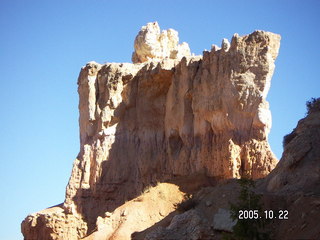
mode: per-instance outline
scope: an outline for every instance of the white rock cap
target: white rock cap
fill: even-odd
[[[142,27],[135,39],[134,43],[134,47],[135,51],[133,52],[132,59],[132,63],[140,63],[145,62],[151,60],[161,60],[166,58],[175,59],[180,59],[185,56],[191,56],[189,45],[184,42],[179,44],[178,32],[172,29],[164,30],[160,33],[160,28],[157,22],[151,22]]]

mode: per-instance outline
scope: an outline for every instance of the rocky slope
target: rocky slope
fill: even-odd
[[[158,182],[164,182],[179,176],[187,176],[191,174],[199,174],[217,179],[237,178],[244,174],[257,178],[265,177],[274,167],[277,161],[270,149],[267,139],[271,124],[271,116],[266,98],[279,49],[280,36],[269,32],[257,31],[242,37],[235,34],[230,43],[224,39],[220,48],[213,45],[211,51],[205,51],[202,56],[191,56],[187,43],[179,44],[178,33],[170,29],[161,33],[157,23],[148,23],[137,35],[132,59],[134,63],[112,63],[100,64],[91,62],[81,69],[78,81],[80,124],[80,152],[74,163],[71,176],[66,191],[66,198],[64,204],[28,216],[22,223],[22,231],[26,239],[80,239],[95,231],[99,217],[105,217],[105,212],[112,212],[125,202],[138,196],[148,186]],[[154,218],[147,223],[152,226],[159,219]]]
[[[299,121],[297,127],[289,134],[284,138],[284,151],[281,160],[275,169],[268,175],[264,181],[267,191],[274,192],[285,194],[302,191],[306,192],[318,190],[320,194],[320,188],[315,188],[320,180],[320,111],[313,111],[304,118]]]
[[[299,121],[296,128],[289,134],[284,137],[284,151],[281,159],[274,170],[264,179],[260,181],[259,191],[270,197],[274,202],[269,206],[278,209],[280,205],[283,209],[287,209],[289,213],[289,219],[286,221],[280,221],[274,228],[274,233],[277,239],[320,239],[320,143],[320,98],[314,102],[314,107],[308,110],[307,116]]]

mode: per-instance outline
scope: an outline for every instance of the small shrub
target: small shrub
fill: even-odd
[[[177,204],[176,209],[180,212],[185,212],[196,207],[197,203],[197,202],[192,195],[188,194],[185,198],[181,203]]]
[[[313,112],[320,111],[320,98],[311,98],[311,100],[307,101],[306,104],[307,110],[307,114],[309,114]]]
[[[238,219],[240,209],[241,210],[257,210],[260,212],[262,212],[263,207],[260,201],[261,195],[256,194],[253,190],[255,186],[255,182],[251,179],[242,178],[238,180],[241,187],[238,202],[237,204],[230,204],[231,216],[233,220],[237,220],[237,224],[233,228],[233,233],[224,235],[224,239],[234,239],[241,240],[254,239],[258,240],[265,239],[270,239],[269,234],[265,231],[265,227],[268,222],[264,218],[252,219]]]

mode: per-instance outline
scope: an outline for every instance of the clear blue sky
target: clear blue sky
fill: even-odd
[[[196,54],[201,54],[203,49],[210,49],[211,44],[220,44],[223,38],[231,38],[234,33],[247,34],[257,29],[271,31],[282,35],[280,54],[276,62],[276,69],[268,98],[273,116],[273,125],[269,139],[273,150],[280,159],[282,152],[282,138],[296,126],[297,121],[305,116],[305,102],[312,97],[320,97],[320,43],[320,1],[293,1],[200,1],[109,1],[105,0],[43,1],[19,1],[13,0],[0,2],[0,54],[1,82],[0,107],[1,111],[0,126],[1,133],[0,146],[1,167],[0,172],[0,187],[1,191],[0,204],[1,211],[0,224],[0,240],[13,240],[22,239],[20,232],[20,223],[28,214],[62,202],[73,161],[79,152],[77,79],[81,66],[92,60],[102,63],[107,62],[130,62],[134,38],[141,26],[152,21],[158,21],[162,29],[173,28],[179,32],[180,40],[188,42],[192,51]]]

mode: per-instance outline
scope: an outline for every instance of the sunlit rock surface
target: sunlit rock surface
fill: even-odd
[[[75,161],[66,192],[65,203],[54,210],[46,210],[29,216],[22,222],[22,229],[25,239],[78,239],[86,236],[96,230],[98,217],[105,216],[105,212],[112,212],[128,200],[138,196],[145,187],[153,183],[169,180],[177,176],[185,176],[195,173],[200,173],[221,179],[238,178],[243,175],[259,178],[266,176],[274,167],[277,161],[270,148],[267,140],[271,125],[271,116],[266,99],[280,44],[280,36],[271,32],[257,31],[242,37],[235,34],[230,43],[224,38],[221,48],[213,45],[211,51],[204,51],[202,56],[191,56],[189,46],[185,43],[179,45],[178,33],[171,29],[161,32],[157,23],[148,23],[137,35],[134,45],[133,63],[113,63],[99,64],[92,61],[82,68],[78,80],[81,146],[79,154]],[[155,220],[150,220],[149,225],[153,225]]]

